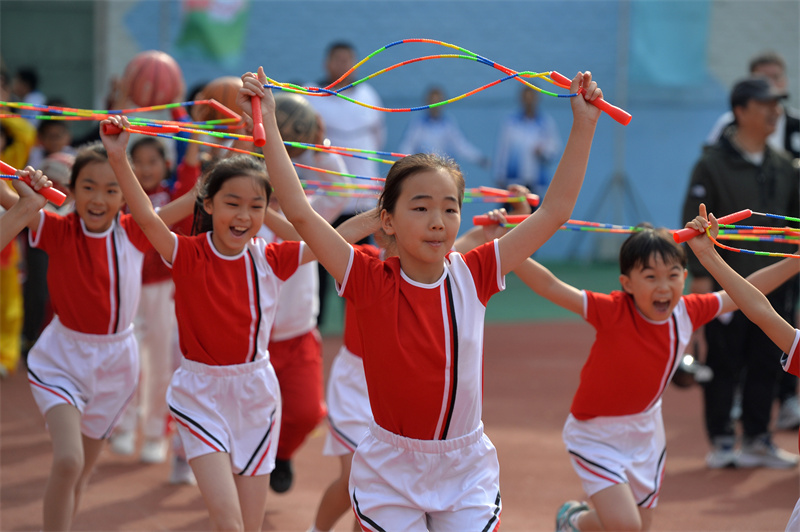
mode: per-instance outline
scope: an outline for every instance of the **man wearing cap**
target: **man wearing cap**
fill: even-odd
[[[700,351],[704,342],[707,346],[706,363],[714,372],[714,378],[704,385],[704,409],[706,428],[712,449],[705,459],[708,468],[743,467],[795,468],[800,457],[776,447],[772,441],[770,430],[771,411],[779,375],[781,351],[739,311],[729,314],[723,314],[703,328],[697,338]],[[698,214],[699,203],[705,203],[709,211],[720,216],[747,209],[796,217],[800,214],[800,191],[798,173],[787,154],[770,148],[766,140],[774,131],[782,109],[779,102],[787,95],[762,77],[752,77],[735,83],[730,99],[734,121],[726,127],[716,143],[706,146],[694,167],[684,202],[682,220],[691,220]],[[720,254],[739,274],[746,276],[772,263],[774,259],[764,256],[731,252],[720,249]],[[690,292],[703,293],[722,289],[689,252]],[[793,319],[794,292],[789,281],[768,296],[774,308],[787,320]],[[741,445],[738,450],[736,432],[731,413],[735,390],[742,385]],[[775,244],[749,241],[746,248],[759,251],[775,251]],[[784,221],[760,217],[754,225],[784,226]]]
[[[781,113],[778,118],[775,131],[770,135],[767,142],[774,149],[787,151],[795,160],[796,165],[800,159],[800,112],[783,104]],[[788,91],[788,80],[785,61],[781,55],[773,51],[766,51],[753,56],[749,63],[749,72],[752,77],[760,76],[766,78],[779,91]],[[705,141],[711,145],[718,140],[724,128],[733,121],[733,113],[729,111],[719,117]]]

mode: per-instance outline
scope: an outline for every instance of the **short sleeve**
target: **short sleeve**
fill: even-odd
[[[790,351],[788,354],[783,354],[781,360],[781,364],[785,372],[789,373],[795,376],[800,376],[800,354],[798,352],[800,345],[800,330],[795,329],[795,338]]]
[[[596,329],[601,329],[612,323],[616,322],[620,306],[618,301],[622,297],[628,297],[623,292],[615,291],[610,294],[605,294],[584,290],[584,319]]]
[[[128,238],[134,246],[140,251],[145,252],[153,249],[152,245],[138,224],[130,214],[122,214],[119,220],[120,225],[125,231]]]
[[[717,317],[722,307],[722,299],[718,292],[695,294],[688,294],[683,297],[688,313],[692,322],[693,329],[699,328]]]
[[[351,257],[341,285],[336,286],[338,294],[346,299],[350,303],[354,304],[356,309],[362,307],[381,297],[391,282],[391,269],[395,266],[399,277],[399,263],[396,257],[383,261],[351,246]]]
[[[46,252],[48,251],[48,244],[57,239],[63,241],[63,238],[59,238],[59,231],[63,232],[66,228],[65,224],[59,224],[60,217],[43,209],[39,211],[39,218],[38,232],[29,231],[28,236],[29,243],[31,247],[40,249]]]
[[[303,250],[304,242],[290,241],[274,243],[268,244],[265,249],[265,253],[266,259],[270,267],[278,278],[285,281],[295,273],[300,264]]]
[[[505,277],[501,274],[498,241],[495,239],[469,251],[464,256],[464,260],[472,274],[476,287],[479,300],[486,306],[490,298],[496,293],[505,289]]]

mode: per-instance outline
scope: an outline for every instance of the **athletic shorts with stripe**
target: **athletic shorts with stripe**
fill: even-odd
[[[132,325],[120,333],[105,335],[86,334],[67,329],[55,315],[27,356],[28,378],[35,401],[43,415],[58,404],[69,404],[75,406],[81,414],[81,434],[94,439],[107,439],[118,422],[122,413],[134,394],[138,384],[139,364],[138,348]]]
[[[562,435],[574,468],[581,480],[585,493],[590,497],[602,490],[617,484],[628,483],[638,506],[646,508],[656,507],[662,483],[666,456],[666,441],[660,399],[649,411],[635,415],[599,417],[581,421],[570,414],[565,424]]]
[[[352,505],[360,526],[366,531],[425,531],[429,530],[490,532],[499,528],[501,505],[499,486],[499,465],[495,447],[484,433],[482,423],[474,432],[458,438],[443,440],[415,440],[392,433],[371,422],[369,431],[359,444],[354,455],[349,485]]]
[[[372,418],[363,363],[362,359],[352,354],[346,347],[342,346],[333,361],[329,373],[326,399],[328,410],[329,429],[322,453],[327,456],[341,456],[354,452],[357,445],[367,433]]]
[[[281,399],[278,382],[269,359],[265,358],[243,364],[212,366],[189,360],[184,358],[173,376],[167,395],[167,404],[176,423],[188,460],[214,452],[229,453],[234,474],[250,476],[266,475],[273,471],[278,442],[281,414]]]

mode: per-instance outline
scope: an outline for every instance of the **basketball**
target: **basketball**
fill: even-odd
[[[169,54],[154,49],[137,54],[127,65],[122,77],[122,88],[128,98],[134,102],[137,106],[146,107],[171,103],[177,101],[181,98],[184,85],[182,72],[179,65]]]
[[[275,114],[280,133],[284,141],[306,143],[314,143],[317,131],[317,118],[316,113],[310,103],[300,95],[278,91],[274,96],[276,105]],[[300,148],[288,148],[289,156],[295,156],[304,150]]]
[[[210,81],[196,96],[196,100],[204,100],[213,99],[241,116],[242,112],[236,102],[238,91],[242,86],[242,82],[239,77],[231,76],[224,76]],[[209,106],[203,105],[194,107],[193,116],[197,121],[217,120],[228,118]]]

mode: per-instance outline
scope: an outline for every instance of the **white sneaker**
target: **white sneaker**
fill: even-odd
[[[168,441],[165,439],[148,439],[143,443],[140,455],[140,461],[143,463],[152,464],[156,464],[165,462],[168,454]]]
[[[735,438],[731,437],[716,437],[712,449],[707,455],[705,459],[706,465],[709,469],[719,469],[729,467],[736,467],[739,456],[739,452],[735,450]]]
[[[759,437],[745,441],[742,445],[742,449],[737,464],[740,467],[749,468],[762,467],[776,469],[788,469],[796,467],[800,461],[800,456],[789,452],[779,448],[773,443],[769,435],[764,435]]]
[[[778,414],[775,424],[775,428],[778,430],[790,430],[794,431],[800,428],[800,403],[797,396],[792,396],[784,401],[781,405]]]
[[[197,483],[191,467],[185,459],[174,454],[172,462],[172,467],[169,480],[170,484],[181,484],[194,485]]]
[[[123,456],[130,456],[134,454],[135,450],[136,436],[134,431],[123,431],[114,434],[110,439],[111,441],[111,449],[113,453]]]

